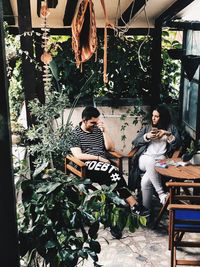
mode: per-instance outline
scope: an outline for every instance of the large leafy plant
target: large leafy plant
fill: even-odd
[[[39,261],[43,262],[44,266],[48,264],[52,267],[70,267],[77,266],[78,262],[82,261],[91,257],[94,262],[94,266],[98,266],[98,254],[101,250],[100,244],[97,240],[100,223],[105,227],[109,227],[117,225],[122,229],[127,226],[133,232],[140,225],[146,225],[146,219],[142,217],[132,217],[130,210],[118,196],[114,193],[115,184],[109,187],[104,186],[95,188],[88,179],[84,180],[80,180],[73,176],[67,176],[62,170],[64,156],[69,150],[72,126],[69,119],[64,122],[64,109],[68,103],[65,92],[50,91],[46,93],[46,103],[42,105],[37,99],[30,103],[30,110],[35,119],[35,123],[27,132],[27,139],[25,143],[29,152],[34,158],[34,170],[32,175],[32,179],[24,179],[20,181],[22,193],[22,201],[18,208],[19,220],[20,254],[22,258],[22,263],[27,267],[38,266]]]
[[[54,169],[46,171],[41,178],[23,181],[21,185],[22,191],[22,202],[23,204],[19,210],[19,228],[20,252],[23,266],[29,267],[38,266],[38,261],[43,262],[43,266],[49,265],[51,267],[72,267],[85,260],[91,257],[94,263],[94,266],[98,266],[98,255],[101,251],[101,247],[97,239],[100,223],[105,227],[118,225],[122,229],[127,225],[132,233],[141,225],[146,225],[146,219],[142,217],[134,217],[126,206],[123,205],[123,201],[113,192],[115,185],[108,187],[105,186],[94,190],[88,189],[91,182],[87,179],[83,181],[74,177],[68,177],[63,173]]]

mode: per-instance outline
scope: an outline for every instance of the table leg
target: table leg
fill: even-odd
[[[158,225],[160,221],[162,218],[164,212],[166,211],[169,204],[170,195],[168,195],[165,203],[160,210],[158,215],[154,223],[153,229],[154,228],[155,229]]]

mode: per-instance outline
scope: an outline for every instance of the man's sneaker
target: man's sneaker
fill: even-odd
[[[147,217],[151,216],[150,215],[150,210],[144,207],[143,205],[136,204],[132,207],[131,208],[131,213],[134,215],[142,216]]]
[[[110,227],[110,232],[113,237],[117,239],[121,239],[122,237],[122,231],[118,228],[120,227],[114,226],[112,227]]]

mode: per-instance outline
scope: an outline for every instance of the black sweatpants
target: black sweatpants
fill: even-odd
[[[111,164],[93,160],[91,161],[86,161],[85,164],[87,166],[86,173],[86,177],[88,177],[91,181],[99,184],[102,185],[104,184],[108,186],[114,183],[117,183],[116,188],[116,190],[121,198],[126,199],[132,195],[129,191],[125,180],[121,173],[120,173],[118,168]]]

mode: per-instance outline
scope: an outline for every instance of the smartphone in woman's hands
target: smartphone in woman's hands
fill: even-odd
[[[156,127],[152,127],[151,132],[153,134],[157,134],[158,132],[158,128]]]

